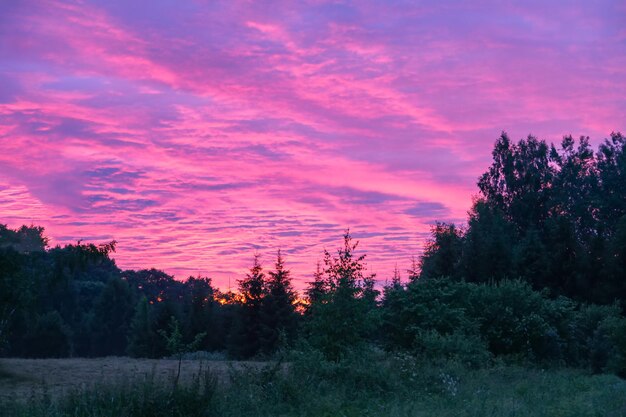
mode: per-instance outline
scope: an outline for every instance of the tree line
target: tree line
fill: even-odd
[[[238,283],[238,292],[219,292],[207,277],[190,277],[182,282],[159,270],[120,271],[111,258],[116,242],[98,246],[80,243],[50,249],[42,227],[24,226],[15,230],[0,225],[0,341],[5,355],[40,357],[129,355],[139,357],[163,357],[172,353],[171,340],[198,350],[225,352],[231,359],[268,358],[285,349],[314,349],[333,361],[360,346],[370,345],[427,358],[455,358],[476,367],[498,357],[590,367],[597,371],[626,372],[626,320],[623,316],[626,281],[626,138],[614,133],[594,153],[587,138],[565,137],[558,148],[532,137],[514,143],[503,133],[494,146],[492,164],[478,182],[479,192],[464,226],[437,222],[420,258],[407,270],[405,283],[397,269],[384,286],[376,286],[376,277],[368,272],[357,242],[346,232],[339,250],[325,253],[301,298],[297,296],[283,255],[279,251],[271,269],[265,269],[256,255],[248,272]]]
[[[531,284],[534,289],[548,288],[553,295],[564,295],[577,300],[605,304],[624,300],[626,296],[626,138],[619,133],[614,133],[594,152],[586,136],[576,141],[570,136],[565,137],[558,148],[532,136],[514,143],[503,133],[494,146],[492,164],[478,181],[479,195],[472,207],[465,227],[439,222],[433,230],[433,238],[426,247],[420,263],[422,277],[446,276],[453,279],[479,283],[519,278]]]

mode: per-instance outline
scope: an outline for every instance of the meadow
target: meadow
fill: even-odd
[[[480,369],[472,369],[453,361],[430,363],[416,361],[412,356],[386,353],[371,348],[352,352],[339,362],[325,360],[320,353],[295,351],[288,353],[278,362],[240,362],[184,360],[180,382],[174,386],[175,361],[120,358],[45,360],[3,359],[0,380],[0,404],[3,417],[50,416],[130,417],[149,416],[562,416],[626,416],[626,381],[614,375],[594,375],[582,370],[564,368],[552,369],[516,365],[499,361]]]

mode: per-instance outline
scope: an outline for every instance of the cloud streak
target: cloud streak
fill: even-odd
[[[46,226],[54,244],[78,240],[119,240],[118,263],[123,268],[158,267],[182,276],[207,273],[221,286],[243,273],[255,251],[261,253],[268,267],[277,248],[282,248],[301,288],[324,249],[338,246],[343,229],[350,227],[382,281],[419,251],[434,220],[463,221],[475,191],[475,180],[487,165],[492,144],[502,129],[519,138],[530,133],[555,141],[565,134],[586,134],[599,141],[613,130],[626,130],[626,40],[622,26],[626,12],[620,1],[604,1],[585,4],[528,2],[522,8],[482,2],[417,6],[410,2],[361,2],[357,5],[320,2],[258,4],[246,2],[152,2],[27,0],[2,2],[0,13],[0,218],[13,226],[32,222]]]

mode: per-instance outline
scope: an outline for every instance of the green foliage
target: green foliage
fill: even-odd
[[[600,372],[609,371],[618,373],[623,372],[622,358],[624,353],[621,342],[626,319],[622,318],[617,307],[580,305],[566,298],[551,299],[544,293],[533,291],[529,285],[521,281],[502,281],[496,285],[467,283],[441,279],[423,281],[410,284],[405,291],[386,292],[389,299],[384,301],[382,314],[387,348],[416,352],[422,358],[456,358],[460,361],[473,366],[487,363],[489,355],[528,362],[572,365],[584,367]]]
[[[127,283],[119,278],[113,278],[107,283],[95,304],[94,308],[93,325],[93,348],[95,353],[102,356],[115,355],[120,356],[126,353],[127,339],[129,324],[133,316],[134,307],[134,303],[130,289]]]
[[[238,359],[249,358],[259,353],[261,348],[261,338],[262,314],[263,300],[267,293],[266,281],[264,272],[259,260],[259,256],[255,254],[253,264],[245,278],[239,281],[239,291],[242,298],[240,307],[237,311],[239,315],[231,328],[229,339],[228,349],[231,356]]]
[[[231,372],[227,382],[217,384],[213,372],[204,369],[189,383],[182,383],[174,389],[153,377],[142,380],[132,379],[111,384],[85,388],[55,400],[47,398],[21,403],[4,399],[0,400],[0,408],[6,417],[81,417],[238,416],[392,416],[510,416],[514,417],[571,416],[621,416],[626,405],[626,382],[610,375],[591,376],[575,370],[542,370],[500,365],[481,369],[470,369],[456,362],[439,362],[435,366],[417,361],[413,357],[400,354],[389,355],[372,348],[347,351],[341,361],[327,361],[322,353],[301,345],[299,350],[291,352],[288,365],[269,363],[260,368],[246,368]]]
[[[188,343],[183,342],[183,336],[181,332],[179,324],[175,317],[172,316],[169,325],[169,331],[160,330],[159,333],[162,338],[166,341],[166,348],[169,354],[173,355],[177,358],[178,362],[177,374],[176,374],[174,382],[174,387],[177,387],[180,377],[182,360],[185,353],[196,351],[200,345],[202,341],[206,336],[205,332],[195,335],[194,339]]]
[[[151,322],[150,324],[149,306],[147,298],[145,296],[140,299],[136,306],[134,315],[130,327],[129,331],[128,354],[133,357],[155,357],[154,346],[156,336],[152,329]]]
[[[483,367],[489,364],[492,356],[488,349],[487,343],[479,335],[466,333],[457,331],[446,334],[440,334],[437,330],[420,331],[416,336],[413,346],[414,351],[421,360],[426,361],[437,361],[434,363],[439,363],[449,361],[459,362],[471,368],[476,368]]]
[[[196,351],[202,340],[206,336],[205,332],[195,335],[194,339],[189,343],[185,343],[183,340],[183,336],[178,322],[175,317],[172,316],[169,324],[169,331],[160,330],[159,332],[160,336],[164,338],[166,342],[166,347],[169,354],[180,358],[184,353]]]
[[[479,195],[470,211],[467,227],[462,233],[452,225],[437,223],[420,261],[420,277],[447,277],[474,282],[488,282],[519,278],[531,283],[534,289],[548,288],[553,296],[563,295],[577,300],[606,304],[626,299],[626,285],[623,278],[626,273],[625,251],[626,221],[621,220],[626,214],[626,139],[620,133],[613,133],[594,154],[587,137],[581,137],[577,142],[570,136],[565,136],[558,148],[531,136],[514,144],[504,132],[494,144],[492,164],[478,181]]]
[[[448,224],[437,222],[431,231],[433,239],[426,243],[423,254],[420,260],[419,268],[421,272],[421,278],[455,277],[459,271],[458,264],[460,260],[462,251],[462,232],[456,228],[455,224]]]
[[[275,266],[275,271],[269,272],[269,278],[266,283],[267,293],[263,300],[261,308],[261,315],[260,340],[261,352],[267,355],[274,353],[279,347],[281,337],[290,340],[294,339],[296,331],[297,319],[294,304],[296,297],[296,293],[292,286],[291,281],[290,271],[284,268],[284,262],[279,249]]]
[[[338,249],[336,257],[325,251],[325,284],[326,291],[316,303],[312,303],[309,309],[310,313],[307,323],[307,334],[310,342],[324,353],[327,358],[338,361],[346,351],[359,345],[364,342],[366,336],[371,333],[376,326],[375,298],[376,294],[373,285],[373,275],[365,275],[364,255],[356,256],[355,251],[359,242],[353,244],[349,231],[345,231],[343,248]]]
[[[36,252],[43,252],[48,245],[48,238],[44,236],[44,228],[36,226],[27,226],[25,225],[16,230],[9,229],[6,225],[0,224],[0,248],[11,248],[17,252],[26,254]]]
[[[57,311],[52,311],[37,317],[35,325],[30,329],[25,336],[23,352],[24,356],[37,358],[52,357],[65,357],[70,355],[72,351],[71,338],[71,331],[65,323],[60,315]]]

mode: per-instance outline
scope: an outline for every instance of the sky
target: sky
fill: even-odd
[[[0,5],[0,222],[15,228],[25,223],[44,226],[52,244],[119,241],[115,260],[122,269],[156,267],[183,279],[190,275],[210,276],[218,287],[235,286],[258,252],[265,267],[270,269],[280,248],[299,288],[305,286],[324,251],[339,248],[344,230],[348,227],[381,283],[390,278],[396,263],[402,273],[418,255],[435,220],[463,223],[477,193],[476,180],[490,163],[492,145],[503,130],[516,140],[531,134],[556,143],[565,135],[588,135],[596,146],[613,131],[626,132],[626,5],[624,1],[444,1],[259,1],[103,0],[99,1],[1,0]]]

